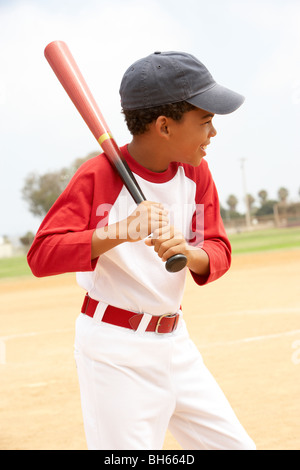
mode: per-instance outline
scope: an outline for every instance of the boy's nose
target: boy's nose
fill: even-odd
[[[210,135],[209,133],[210,137],[213,137],[217,135],[217,132],[214,126],[212,124],[211,128]]]

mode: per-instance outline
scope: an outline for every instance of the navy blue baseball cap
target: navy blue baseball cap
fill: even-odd
[[[147,108],[184,101],[214,114],[228,114],[238,109],[245,100],[244,96],[218,84],[207,69],[196,57],[188,53],[172,51],[168,52],[156,52],[133,63],[127,70],[122,79],[120,87],[121,105],[124,110],[130,110]]]

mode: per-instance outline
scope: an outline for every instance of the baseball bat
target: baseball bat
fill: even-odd
[[[146,200],[146,198],[122,154],[84,78],[66,43],[62,41],[53,41],[46,46],[44,53],[46,58],[58,79],[78,111],[111,163],[118,173],[134,201],[138,204]],[[175,272],[179,271],[185,267],[188,259],[182,254],[177,254],[168,259],[165,265],[168,272]]]

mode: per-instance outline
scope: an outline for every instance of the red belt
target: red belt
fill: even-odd
[[[108,305],[102,318],[102,321],[114,325],[136,330],[138,327],[143,317],[143,314],[139,314]],[[178,322],[180,316],[178,312],[174,314],[167,314],[160,316],[152,316],[147,328],[146,331],[160,333],[158,334],[170,333],[177,328]],[[86,294],[82,307],[81,312],[93,318],[96,309],[99,302],[91,298]]]

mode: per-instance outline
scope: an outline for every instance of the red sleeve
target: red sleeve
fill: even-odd
[[[97,259],[91,261],[91,241],[94,230],[102,220],[97,215],[97,208],[100,204],[112,202],[116,196],[116,192],[120,191],[122,184],[120,180],[113,171],[105,156],[101,155],[93,159],[89,160],[77,171],[67,187],[54,204],[44,219],[37,233],[27,256],[28,263],[34,276],[41,277],[60,274],[69,272],[92,271],[95,267]]]
[[[196,183],[197,181],[196,204],[201,205],[200,212],[204,210],[204,227],[202,226],[203,231],[198,239],[202,239],[201,248],[208,254],[210,262],[210,274],[207,276],[198,275],[191,271],[191,275],[198,285],[203,285],[215,281],[227,272],[231,264],[231,246],[225,230],[223,222],[220,213],[220,208],[219,199],[216,187],[206,161],[202,160],[201,166],[197,168]],[[197,210],[194,215],[193,226],[196,226],[195,222],[197,215]],[[197,227],[201,228],[201,224],[197,224]]]

